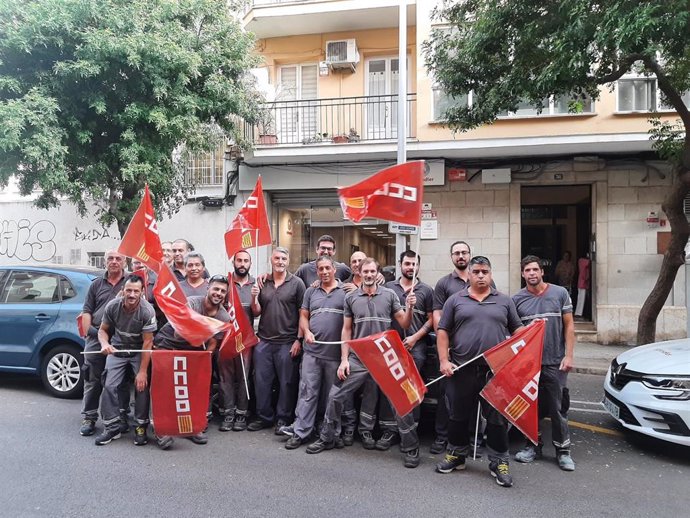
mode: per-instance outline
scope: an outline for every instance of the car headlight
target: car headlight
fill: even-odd
[[[655,395],[658,399],[673,400],[690,400],[690,377],[678,377],[656,376],[645,376],[642,380],[643,385],[651,389],[678,392],[673,394],[663,395]]]

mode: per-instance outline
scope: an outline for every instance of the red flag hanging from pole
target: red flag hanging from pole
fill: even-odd
[[[481,396],[536,445],[538,441],[538,389],[541,366],[544,332],[543,320],[537,331],[531,338],[525,340],[525,343],[512,358],[508,359],[494,375],[481,392]]]
[[[184,302],[180,301],[180,295],[184,296],[174,275],[167,265],[163,265],[160,270],[157,282],[154,288],[154,295],[159,307],[177,333],[191,345],[200,347],[211,337],[228,329],[230,324],[222,322],[214,318],[199,314],[186,305],[186,297]]]
[[[366,217],[379,218],[389,221],[418,226],[420,225],[423,196],[423,185],[425,165],[425,161],[412,161],[384,169],[377,173],[356,184],[346,187],[338,188],[338,193],[344,216],[354,222],[358,222]]]
[[[545,329],[544,330],[545,320],[536,320],[510,337],[487,351],[483,353],[485,360],[494,373],[498,371],[524,347],[528,343],[533,340],[537,340],[541,344],[543,341]]]
[[[231,223],[224,236],[227,255],[231,258],[238,250],[272,244],[271,233],[263,193],[261,176],[259,176],[255,188]]]
[[[427,389],[415,365],[412,357],[403,345],[397,332],[390,330],[360,339],[347,341],[349,346],[367,368],[373,378],[390,401],[400,417],[406,415],[422,402]]]
[[[156,350],[152,355],[152,370],[150,391],[152,419],[157,435],[184,436],[195,435],[203,431],[207,426],[207,413],[209,402],[211,379],[211,353],[204,351],[178,351]]]
[[[230,274],[229,278],[230,290],[228,313],[231,317],[230,328],[226,333],[220,346],[219,353],[219,359],[222,361],[229,361],[247,349],[252,347],[258,343],[258,339],[241,304],[240,298],[235,285]]]
[[[157,272],[163,260],[163,254],[154,211],[148,186],[146,184],[143,198],[126,231],[118,248],[118,252],[128,257],[139,259],[145,265]]]

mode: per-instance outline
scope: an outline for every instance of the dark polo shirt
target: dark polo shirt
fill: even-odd
[[[337,342],[341,340],[341,333],[343,324],[344,306],[346,293],[342,288],[341,284],[338,280],[338,285],[328,293],[320,286],[316,288],[311,287],[306,290],[301,308],[309,312],[309,329],[314,335],[317,341],[332,342]],[[312,344],[304,343],[304,352],[319,358],[330,360],[340,360],[340,345]]]
[[[428,314],[432,312],[433,302],[433,291],[430,286],[418,280],[414,288],[414,292],[417,298],[415,306],[413,309],[413,319],[411,325],[407,330],[403,330],[395,320],[392,321],[392,326],[399,334],[402,339],[417,332],[428,320]],[[385,287],[390,289],[396,293],[402,306],[406,308],[406,300],[409,292],[406,293],[399,280],[386,283]],[[419,341],[427,344],[428,333]]]
[[[248,281],[243,285],[235,281],[233,281],[238,292],[240,299],[241,304],[248,318],[250,325],[254,326],[253,325],[255,317],[251,309],[251,289],[254,283],[255,283],[255,279],[249,275],[248,277]]]
[[[434,311],[443,309],[445,302],[454,294],[466,288],[467,284],[463,279],[458,276],[457,270],[453,270],[451,273],[438,280],[435,286],[433,301],[433,309]]]
[[[258,299],[262,311],[258,327],[258,337],[266,341],[287,344],[295,341],[298,335],[299,319],[299,311],[306,291],[305,286],[301,279],[288,272],[285,280],[277,289],[271,274],[266,277],[263,288],[260,292]]]
[[[295,274],[298,277],[303,281],[306,287],[310,287],[315,281],[319,280],[316,265],[316,260],[303,264],[299,267]],[[342,281],[346,281],[352,273],[350,269],[345,263],[335,262],[336,273],[335,274],[336,279]]]
[[[451,360],[459,364],[469,360],[489,349],[509,337],[522,323],[511,298],[492,288],[490,293],[484,301],[480,302],[470,297],[467,288],[451,296],[443,306],[443,313],[438,327],[449,333]]]
[[[371,296],[363,291],[361,287],[346,295],[344,307],[344,316],[352,318],[352,338],[356,339],[364,337],[391,329],[392,318],[397,312],[404,309],[401,305],[398,296],[388,288],[377,286],[376,292]]]
[[[191,345],[177,333],[168,321],[154,337],[154,346],[159,349],[180,350],[200,350],[200,347]],[[207,317],[203,302],[206,296],[192,296],[187,299],[187,305],[196,312]],[[216,314],[213,318],[223,322],[230,322],[230,317],[226,310],[221,306]],[[222,341],[223,333],[219,333],[214,338]]]
[[[107,271],[103,276],[94,280],[90,286],[85,299],[82,312],[91,314],[92,318],[92,325],[96,330],[100,326],[105,308],[108,302],[115,299],[124,286],[127,273],[113,286],[107,279]]]
[[[521,318],[523,325],[528,325],[535,319],[546,319],[546,329],[543,346],[542,365],[559,365],[565,354],[565,341],[563,331],[563,313],[573,313],[572,302],[566,289],[560,286],[548,283],[546,290],[540,295],[531,294],[525,287],[511,297],[515,304],[518,314]]]

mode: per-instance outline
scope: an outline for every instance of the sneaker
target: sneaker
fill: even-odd
[[[569,452],[564,452],[558,454],[557,460],[559,468],[564,471],[575,471],[575,464]]]
[[[278,431],[279,431],[281,435],[285,435],[290,437],[295,435],[294,434],[294,427],[291,425],[284,425],[286,426],[281,426]]]
[[[95,421],[88,419],[84,419],[81,426],[80,431],[80,435],[85,436],[92,436],[95,432]]]
[[[195,444],[202,445],[207,444],[208,440],[208,438],[205,432],[201,432],[201,433],[194,435],[185,437],[194,443]]]
[[[404,456],[404,466],[407,468],[415,468],[419,465],[420,461],[419,450],[417,447],[416,449],[406,452]]]
[[[282,428],[287,427],[287,423],[283,420],[279,419],[275,425],[274,430],[274,434],[277,435],[284,435],[281,431]]]
[[[320,453],[325,450],[329,450],[334,448],[335,446],[334,442],[326,442],[319,438],[314,442],[307,447],[306,452],[309,454],[316,454]]]
[[[502,461],[490,461],[489,467],[491,474],[496,480],[497,484],[504,487],[511,487],[513,484],[512,476],[510,475],[508,462],[500,460]]]
[[[258,431],[269,427],[271,425],[270,424],[260,419],[257,419],[251,422],[250,422],[246,429],[249,431]]]
[[[285,449],[291,450],[299,448],[303,443],[303,441],[300,437],[296,435],[292,435],[287,441],[285,445]]]
[[[158,448],[162,450],[166,450],[172,446],[174,442],[174,441],[173,437],[169,436],[156,436],[156,444]]]
[[[95,438],[95,445],[105,445],[109,443],[113,440],[119,439],[121,436],[119,429],[111,430],[106,429],[100,434]]]
[[[119,427],[120,433],[124,434],[129,432],[130,428],[128,420],[128,417],[126,412],[121,412],[120,415],[120,420]]]
[[[235,420],[235,416],[233,415],[225,415],[223,419],[223,421],[219,428],[219,431],[224,432],[231,431],[233,428]]]
[[[528,443],[519,451],[513,456],[515,460],[521,463],[530,463],[537,459],[542,458],[542,449],[541,445],[536,446],[532,443]]]
[[[397,442],[397,434],[391,431],[387,430],[383,432],[383,433],[380,439],[375,442],[375,447],[377,450],[384,451],[388,450],[393,444]]]
[[[362,444],[364,448],[370,450],[375,449],[376,445],[376,441],[373,438],[371,432],[365,431],[360,433],[360,437]]]
[[[345,446],[344,440],[340,436],[336,436],[334,440],[334,448],[337,449],[343,449]]]
[[[465,465],[465,456],[461,455],[455,450],[448,450],[445,455],[443,460],[442,460],[437,464],[436,468],[436,472],[445,474],[450,473],[455,470],[464,470],[466,466]]]
[[[246,416],[244,415],[236,415],[235,417],[235,421],[232,428],[233,431],[243,431],[247,429],[247,423]]]
[[[446,450],[447,442],[447,441],[441,438],[437,437],[433,442],[429,450],[431,454],[438,454],[442,453]]]
[[[344,431],[342,435],[342,438],[344,446],[352,446],[354,442],[354,431]]]
[[[147,430],[146,426],[137,426],[135,429],[135,433],[134,444],[138,446],[145,445],[148,443]]]

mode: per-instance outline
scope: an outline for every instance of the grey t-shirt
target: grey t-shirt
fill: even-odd
[[[240,299],[241,304],[248,318],[250,325],[254,326],[253,325],[255,317],[251,309],[251,289],[256,280],[252,277],[248,275],[248,279],[246,283],[242,285],[235,281],[235,286],[238,292]]]
[[[395,314],[403,308],[397,295],[388,288],[377,286],[376,292],[371,296],[363,291],[361,287],[346,295],[344,307],[344,316],[352,318],[352,338],[356,339],[364,337],[391,329],[391,324]]]
[[[207,280],[204,280],[203,283],[196,287],[192,287],[186,280],[180,281],[180,286],[182,290],[187,297],[198,296],[205,296],[208,290],[209,285]]]
[[[258,337],[266,341],[287,344],[294,342],[298,336],[299,312],[305,293],[305,286],[301,279],[288,272],[285,280],[277,289],[271,275],[267,276],[263,288],[260,292],[258,299],[262,311],[258,327]]]
[[[161,349],[184,350],[199,350],[198,346],[192,346],[176,332],[172,325],[168,321],[158,332],[154,338],[154,343],[157,348]],[[187,305],[196,312],[207,317],[203,302],[206,296],[192,296],[187,299]],[[230,322],[230,317],[226,310],[221,306],[216,314],[213,318],[225,322]],[[223,333],[219,333],[213,337],[220,341],[223,339]]]
[[[316,260],[314,260],[301,265],[295,273],[295,276],[299,277],[304,283],[306,287],[310,287],[315,281],[319,280],[316,264]],[[345,263],[335,262],[336,273],[335,274],[336,279],[344,282],[349,278],[352,273],[350,269]]]
[[[546,327],[542,358],[542,365],[559,365],[565,354],[565,341],[563,331],[563,323],[562,314],[567,313],[572,313],[573,309],[570,297],[566,289],[560,286],[548,283],[546,290],[540,295],[534,295],[524,288],[511,297],[524,326],[536,319],[546,319]]]
[[[107,280],[107,271],[102,276],[94,280],[90,286],[85,299],[83,307],[83,312],[92,315],[92,326],[97,329],[100,325],[106,305],[111,301],[115,299],[124,286],[126,277],[125,275],[114,285]]]
[[[142,333],[147,332],[155,332],[157,328],[157,324],[154,310],[151,304],[144,299],[141,299],[136,309],[131,312],[125,310],[123,302],[124,298],[118,297],[108,303],[103,314],[102,323],[108,325],[111,335],[110,344],[117,349],[125,350],[130,349],[142,349],[143,343],[143,338]]]
[[[392,323],[393,328],[397,331],[402,339],[417,332],[428,320],[428,314],[432,312],[433,302],[433,291],[431,287],[420,281],[415,285],[414,290],[417,300],[413,312],[413,319],[411,325],[404,331],[394,319]],[[402,306],[405,306],[408,293],[404,290],[399,279],[386,283],[385,287],[390,289],[395,292],[399,299]],[[428,333],[414,347],[422,346],[426,346],[428,342]]]
[[[309,328],[317,341],[330,342],[337,342],[341,340],[341,333],[343,324],[344,304],[346,294],[339,281],[337,286],[328,293],[321,287],[315,288],[311,287],[306,290],[301,308],[309,312]],[[330,360],[340,360],[340,345],[312,344],[304,343],[304,353],[320,358]]]
[[[466,289],[456,293],[447,300],[443,307],[443,312],[438,328],[444,330],[449,334],[450,342],[450,351],[452,360],[458,364],[467,361],[484,352],[507,338],[518,328],[522,325],[514,304],[510,297],[492,288],[490,294],[481,302],[471,297]]]

